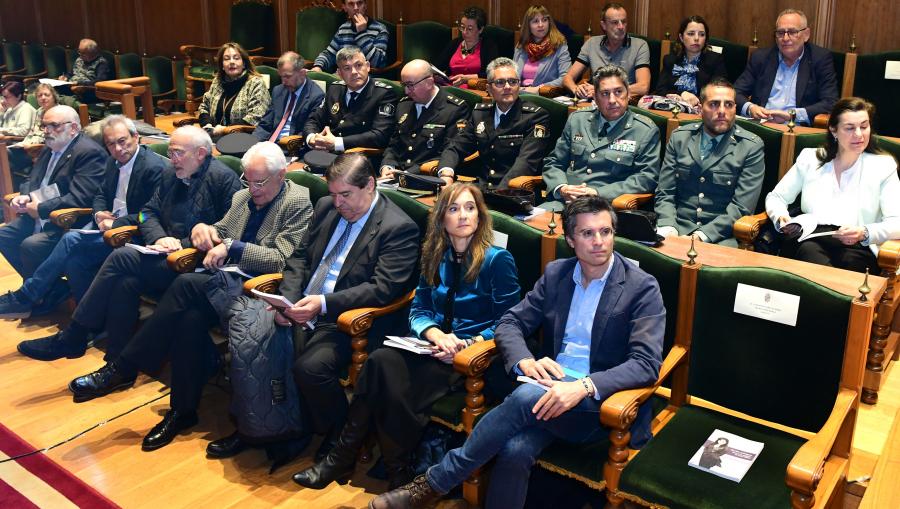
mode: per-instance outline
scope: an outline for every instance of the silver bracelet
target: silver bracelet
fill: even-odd
[[[590,387],[591,387],[589,383],[588,382],[588,377],[581,378],[581,382],[586,392],[588,397],[592,397],[593,396],[593,392]]]

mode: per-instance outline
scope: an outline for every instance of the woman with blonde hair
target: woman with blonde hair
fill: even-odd
[[[547,8],[542,5],[533,5],[526,10],[521,26],[521,35],[515,49],[513,59],[516,63],[524,92],[537,94],[541,85],[560,86],[563,78],[571,65],[571,57],[569,53],[566,39],[558,29]]]
[[[215,137],[221,136],[226,126],[235,125],[256,126],[269,107],[271,99],[269,91],[262,76],[256,70],[246,51],[238,43],[228,42],[221,46],[215,58],[218,68],[209,90],[205,93],[198,111],[200,125]]]

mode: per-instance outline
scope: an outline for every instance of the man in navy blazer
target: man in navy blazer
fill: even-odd
[[[775,32],[776,47],[757,50],[751,55],[746,68],[735,83],[738,112],[744,116],[784,123],[790,119],[790,110],[796,110],[796,123],[810,125],[817,114],[828,113],[839,96],[835,74],[833,58],[827,49],[809,43],[810,31],[805,13],[795,9],[785,9],[777,18]]]
[[[24,278],[30,277],[40,262],[46,258],[63,235],[64,230],[49,221],[50,213],[57,209],[90,207],[93,199],[102,184],[107,153],[96,142],[81,134],[80,120],[75,110],[68,106],[60,105],[49,109],[44,115],[41,125],[45,134],[46,148],[40,153],[27,182],[22,185],[20,194],[11,199],[8,205],[19,217],[0,228],[0,251],[13,268]],[[34,192],[51,188],[54,184],[59,193],[55,197],[51,194],[29,196]],[[72,226],[78,228],[87,223],[89,218],[85,217],[76,221]]]
[[[316,109],[324,101],[324,93],[319,86],[307,79],[307,71],[304,67],[305,61],[300,55],[292,51],[288,51],[281,55],[277,62],[277,69],[282,83],[274,87],[269,108],[259,122],[253,133],[260,141],[271,141],[277,143],[280,138],[291,135],[300,135],[310,113]],[[290,115],[285,116],[288,106],[292,107]]]
[[[495,339],[507,371],[532,378],[481,419],[462,447],[448,452],[441,462],[407,485],[378,497],[370,507],[424,507],[468,478],[471,473],[496,455],[485,507],[523,507],[530,470],[541,450],[558,438],[577,443],[596,441],[609,433],[598,424],[601,402],[617,391],[650,385],[657,379],[661,358],[666,314],[656,279],[613,251],[616,216],[608,202],[592,194],[567,203],[563,216],[566,239],[577,257],[551,262],[531,292],[499,320]],[[649,437],[650,408],[641,408],[632,427],[632,447],[642,445]],[[524,338],[534,335],[541,328],[545,336],[537,354],[530,352]]]

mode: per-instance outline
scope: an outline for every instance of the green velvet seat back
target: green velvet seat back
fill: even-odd
[[[507,245],[506,249],[513,255],[517,267],[519,284],[523,295],[532,289],[541,275],[541,260],[539,255],[541,247],[542,232],[508,215],[495,211],[490,211],[493,221],[493,230],[508,235]]]
[[[242,167],[241,159],[237,157],[229,155],[220,155],[215,157],[216,159],[224,164],[234,171],[236,175],[241,176],[243,172]]]
[[[630,36],[644,40],[648,44],[651,76],[650,91],[654,90],[660,73],[661,53],[661,42],[662,41],[634,34],[629,34]]]
[[[728,79],[734,83],[746,67],[749,55],[749,47],[723,39],[711,37],[707,40],[709,45],[720,47],[722,49],[721,53],[724,60]]]
[[[175,77],[173,71],[172,60],[164,56],[149,57],[144,59],[144,67],[146,74],[150,79],[151,93],[156,96],[169,92],[173,95],[176,88],[175,81]]]
[[[794,157],[795,161],[797,156],[803,149],[810,148],[817,148],[823,144],[826,136],[824,132],[820,133],[808,133],[796,135]]]
[[[483,28],[482,37],[495,43],[498,50],[498,55],[503,57],[512,58],[514,52],[516,40],[515,39],[515,32],[501,26],[488,24]]]
[[[47,74],[48,77],[55,79],[68,72],[65,49],[61,46],[49,46],[44,49]]]
[[[853,96],[863,97],[876,105],[877,117],[874,123],[875,131],[882,135],[900,137],[900,124],[897,120],[900,116],[900,80],[890,80],[884,79],[886,62],[900,60],[900,50],[874,54],[860,55],[857,59]]]
[[[890,154],[900,163],[900,142],[880,136],[878,136],[878,145],[880,149]]]
[[[736,125],[759,136],[764,143],[765,173],[763,179],[762,189],[754,212],[761,212],[765,210],[765,197],[775,186],[779,179],[779,170],[782,140],[782,132],[758,123],[737,119]]]
[[[388,41],[383,68],[386,67],[398,61],[399,51],[397,33],[397,25],[389,20],[380,19],[376,19],[386,27],[388,34]],[[383,77],[393,80],[399,80],[399,68],[384,72],[377,72],[376,68],[372,68],[372,72],[373,76]]]
[[[215,77],[216,71],[215,67],[211,65],[203,64],[197,65],[192,65],[189,70],[191,77],[196,78],[212,81],[211,80]],[[202,96],[202,87],[197,89]]]
[[[179,100],[186,100],[186,83],[184,73],[185,62],[182,60],[175,60],[175,66],[174,73],[176,88],[176,98]]]
[[[326,182],[321,177],[306,171],[290,171],[286,173],[286,178],[297,184],[307,188],[309,191],[310,200],[313,205],[322,197],[328,196],[328,190]]]
[[[118,64],[116,77],[119,79],[137,77],[143,75],[143,71],[141,57],[134,53],[126,53],[118,55]]]
[[[105,58],[107,62],[112,76],[114,77],[118,76],[118,69],[115,56],[112,52],[105,50],[100,50],[100,54]]]
[[[424,238],[427,230],[428,218],[431,208],[420,202],[413,197],[402,192],[391,189],[379,189],[380,193],[388,198],[404,211],[417,225],[419,229],[420,238]]]
[[[702,267],[698,277],[693,335],[691,346],[688,390],[690,394],[737,411],[789,426],[810,431],[818,431],[830,415],[839,388],[850,308],[852,299],[801,277],[774,269],[758,268],[724,268]],[[735,293],[739,283],[798,296],[800,304],[795,327],[734,312]]]
[[[275,19],[274,12],[271,2],[257,1],[243,1],[233,3],[230,13],[231,17],[230,24],[230,40],[238,43],[247,50],[252,50],[258,48],[263,48],[261,54],[272,55],[276,54],[275,43]]]
[[[673,418],[627,465],[620,479],[620,490],[650,502],[674,509],[727,509],[749,507],[756,509],[790,508],[790,492],[784,481],[787,464],[805,441],[798,437],[747,421],[698,407],[686,406],[680,409]],[[690,459],[716,428],[751,440],[765,443],[764,449],[739,484],[688,465]]]
[[[660,162],[664,160],[665,153],[667,122],[667,117],[658,114],[651,110],[644,109],[631,105],[628,107],[634,114],[644,116],[653,122],[659,130],[660,136]]]
[[[265,76],[268,76],[269,84],[269,90],[271,91],[273,88],[281,83],[281,78],[276,68],[266,65],[256,65],[255,68],[258,73]]]
[[[551,120],[547,136],[554,141],[549,148],[551,150],[561,135],[568,117],[568,106],[549,98],[534,94],[522,93],[520,96],[523,101],[539,106],[548,111]]]
[[[482,102],[482,96],[469,90],[451,86],[443,87],[445,91],[454,96],[465,101],[470,109],[474,108],[478,104]]]
[[[23,73],[25,69],[22,44],[15,42],[8,41],[3,44],[4,61],[6,65],[5,73]]]
[[[296,27],[295,50],[308,61],[312,61],[327,47],[338,28],[347,18],[343,11],[318,6],[304,9],[297,12],[295,17]]]
[[[408,62],[415,59],[423,59],[429,62],[434,62],[451,41],[451,28],[435,21],[421,21],[403,26],[403,61]]]
[[[335,74],[325,72],[309,71],[307,75],[309,79],[315,82],[323,83],[326,90],[329,85],[339,79]]]
[[[163,157],[168,158],[168,152],[169,142],[163,142],[161,143],[157,143],[149,144],[148,148],[157,154]]]
[[[23,48],[23,62],[26,75],[36,75],[46,71],[46,66],[43,48],[40,44],[36,43],[25,44]]]

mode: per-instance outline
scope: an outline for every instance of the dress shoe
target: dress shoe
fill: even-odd
[[[234,433],[226,437],[212,441],[207,446],[206,453],[209,458],[222,459],[233,457],[243,451],[247,446],[236,430]]]
[[[20,291],[8,291],[6,294],[0,295],[0,318],[13,319],[24,319],[31,316],[33,303]]]
[[[302,486],[313,489],[322,489],[328,485],[333,481],[337,481],[342,484],[346,482],[352,475],[355,469],[355,461],[345,462],[341,462],[332,454],[328,454],[323,460],[318,462],[313,466],[294,474],[292,478],[294,482]]]
[[[380,495],[371,501],[368,507],[371,509],[398,509],[402,508],[417,509],[433,507],[442,495],[435,491],[428,483],[425,475],[419,475],[411,482],[399,488]]]
[[[105,365],[96,371],[80,377],[76,378],[70,382],[69,389],[73,394],[73,398],[74,402],[78,403],[86,401],[109,394],[117,390],[133,387],[137,375],[133,373],[125,373],[115,362],[110,362]]]
[[[31,340],[21,341],[17,347],[18,351],[24,355],[37,360],[48,361],[56,360],[62,358],[77,358],[83,356],[88,345],[82,341],[75,341],[68,339],[65,333],[61,332],[47,337]]]
[[[193,426],[198,423],[198,418],[196,412],[183,413],[175,410],[168,410],[162,421],[152,428],[142,441],[142,451],[152,451],[163,447],[171,442],[180,432]]]
[[[336,480],[343,482],[353,474],[359,450],[364,442],[370,426],[371,412],[365,401],[360,398],[354,398],[350,404],[346,423],[341,430],[334,444],[327,453],[325,457],[317,461],[315,465],[294,475],[293,479],[296,483],[309,488],[321,489]],[[330,431],[320,447],[320,452],[332,435]]]

